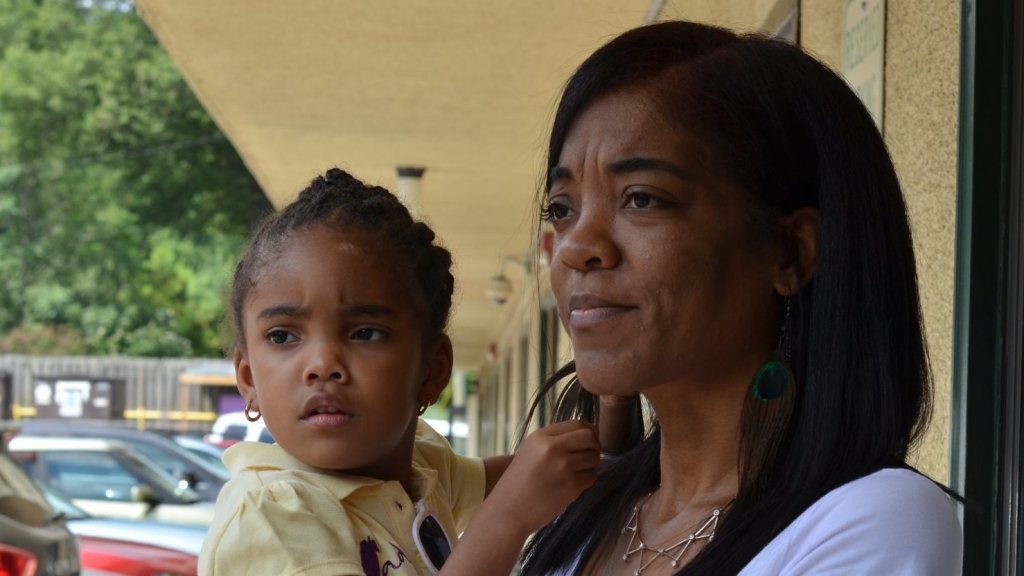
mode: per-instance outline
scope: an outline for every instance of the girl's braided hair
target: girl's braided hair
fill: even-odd
[[[450,312],[455,280],[451,272],[452,259],[449,251],[437,243],[434,231],[425,223],[414,219],[407,208],[387,189],[377,186],[369,186],[341,169],[333,168],[314,180],[295,200],[281,211],[266,218],[251,236],[248,246],[235,271],[230,298],[230,307],[233,317],[232,327],[238,344],[244,347],[243,306],[251,289],[255,285],[262,270],[280,253],[288,238],[303,230],[319,227],[335,230],[359,230],[377,239],[379,247],[393,256],[389,261],[381,260],[381,266],[406,267],[411,275],[410,291],[423,319],[425,344],[444,333]]]

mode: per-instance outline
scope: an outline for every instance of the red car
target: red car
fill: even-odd
[[[198,559],[195,555],[172,549],[129,542],[79,536],[78,542],[82,576],[106,574],[116,574],[126,576],[152,576],[158,574],[162,576],[196,576]]]
[[[196,576],[199,554],[207,527],[196,525],[178,525],[142,520],[109,519],[92,517],[47,485],[36,483],[36,487],[66,524],[67,529],[76,536],[82,576]],[[0,566],[0,576],[7,575]]]

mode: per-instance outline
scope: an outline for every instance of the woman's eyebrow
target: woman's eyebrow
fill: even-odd
[[[613,162],[610,167],[612,172],[618,174],[645,171],[650,171],[667,172],[683,180],[691,180],[693,176],[681,167],[675,164],[664,160],[642,157],[633,157]]]
[[[618,174],[645,171],[667,172],[683,180],[692,180],[692,175],[683,168],[675,164],[665,160],[643,157],[633,157],[613,162],[610,167],[611,172]],[[549,184],[572,177],[572,173],[569,169],[562,166],[554,166],[549,170],[548,179]]]
[[[572,175],[571,171],[567,168],[560,166],[555,166],[550,169],[548,176],[548,183],[550,188],[550,184],[561,180],[570,178]]]

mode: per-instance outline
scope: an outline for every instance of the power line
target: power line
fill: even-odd
[[[207,136],[167,143],[157,144],[150,146],[101,154],[49,159],[31,163],[18,163],[0,164],[0,170],[36,170],[47,167],[58,168],[66,168],[92,164],[109,163],[132,160],[155,156],[184,149],[195,148],[218,142],[226,142],[224,134],[216,133]]]

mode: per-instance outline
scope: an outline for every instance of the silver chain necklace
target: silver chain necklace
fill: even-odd
[[[641,536],[639,527],[641,510],[653,493],[648,493],[639,503],[634,506],[632,513],[621,531],[622,534],[630,533],[630,538],[622,558],[625,563],[634,555],[638,554],[639,567],[633,574],[639,576],[659,558],[664,558],[668,560],[673,568],[678,567],[680,560],[695,541],[704,540],[711,542],[714,538],[720,516],[723,508],[715,508],[710,515],[696,524],[696,529],[692,530],[688,535],[672,545],[660,548],[651,547],[644,543]],[[645,562],[645,552],[652,554]]]

